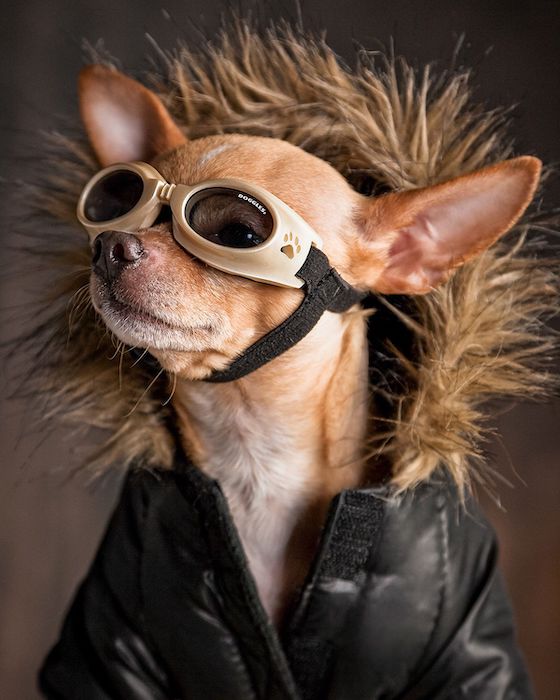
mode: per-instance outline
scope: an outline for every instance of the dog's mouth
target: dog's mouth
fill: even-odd
[[[121,317],[125,323],[142,323],[170,330],[180,330],[181,326],[172,323],[152,313],[141,307],[124,302],[118,298],[113,292],[109,292],[108,296],[102,305],[101,311],[108,311],[112,314]]]
[[[121,340],[129,345],[153,349],[183,351],[204,350],[208,344],[209,336],[213,335],[214,329],[212,325],[207,323],[189,324],[181,323],[176,319],[157,314],[136,302],[132,303],[124,300],[111,289],[106,288],[102,290],[93,290],[92,299],[94,307],[101,316],[108,328]]]

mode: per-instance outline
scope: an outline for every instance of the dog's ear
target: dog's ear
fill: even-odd
[[[102,166],[110,165],[117,162],[140,161],[149,161],[155,156],[185,142],[184,136],[159,98],[151,91],[136,81],[115,70],[102,65],[90,65],[81,70],[78,87],[81,116],[92,146]]]
[[[351,258],[351,271],[355,282],[374,291],[389,294],[420,294],[428,292],[448,278],[451,271],[486,249],[514,225],[531,201],[538,183],[541,166],[539,159],[527,156],[509,160],[431,187],[399,193],[393,193],[374,199],[362,199],[359,206],[358,217],[360,236]]]

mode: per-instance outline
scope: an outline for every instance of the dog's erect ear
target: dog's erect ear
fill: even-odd
[[[374,291],[389,294],[421,294],[429,291],[448,278],[452,270],[483,251],[514,225],[531,201],[538,183],[541,166],[539,159],[527,156],[512,159],[428,188],[386,195],[376,199],[366,199],[361,202],[358,216],[361,235],[352,257],[352,276],[356,282]]]
[[[102,166],[106,166],[117,162],[148,161],[157,155],[184,143],[186,139],[158,97],[148,89],[136,81],[115,70],[102,65],[89,65],[80,72],[78,88],[81,115],[92,146]]]

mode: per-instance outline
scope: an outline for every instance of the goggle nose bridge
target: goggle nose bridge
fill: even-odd
[[[157,196],[161,202],[165,204],[169,204],[171,199],[172,194],[176,187],[176,184],[164,182],[161,182],[160,186],[157,192]]]

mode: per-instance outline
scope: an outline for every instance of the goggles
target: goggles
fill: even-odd
[[[98,172],[86,185],[79,199],[77,210],[78,219],[93,241],[98,234],[110,229],[131,232],[154,225],[164,205],[170,206],[173,223],[173,235],[176,241],[190,253],[211,266],[228,273],[279,286],[299,288],[306,282],[296,275],[306,260],[312,247],[322,249],[322,240],[305,220],[278,198],[263,188],[235,179],[216,179],[193,185],[172,184],[167,182],[154,167],[142,162],[114,164]]]

